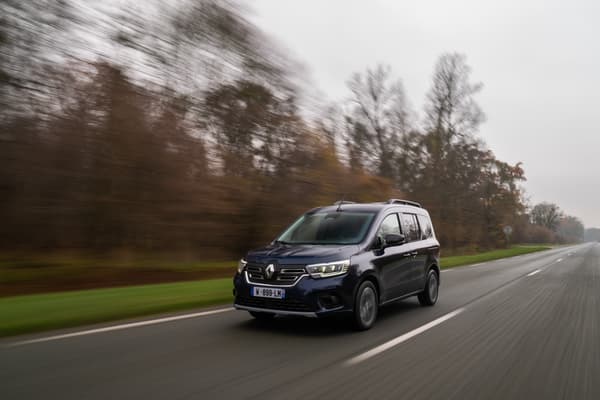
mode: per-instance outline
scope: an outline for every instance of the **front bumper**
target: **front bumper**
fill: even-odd
[[[317,279],[307,276],[302,277],[292,286],[267,285],[250,282],[245,273],[234,276],[234,292],[235,298],[234,305],[236,309],[258,312],[264,312],[284,315],[314,317],[318,317],[333,314],[351,312],[353,308],[355,278],[349,274],[336,277]],[[274,299],[251,296],[252,286],[267,286],[285,289],[285,299]]]
[[[238,304],[234,304],[234,308],[240,310],[244,310],[254,312],[263,312],[277,314],[279,315],[298,316],[316,318],[319,316],[316,312],[307,312],[291,311],[263,308],[246,306]]]

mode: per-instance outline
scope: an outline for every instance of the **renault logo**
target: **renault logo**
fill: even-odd
[[[270,279],[273,275],[275,270],[275,268],[273,264],[269,264],[265,269],[264,272],[266,279]]]

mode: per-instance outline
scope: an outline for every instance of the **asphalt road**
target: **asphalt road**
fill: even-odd
[[[43,339],[56,333],[32,337],[13,338],[0,342],[0,398],[5,399],[105,399],[118,398],[211,399],[215,398],[300,399],[384,398],[399,399],[600,399],[600,244],[585,244],[442,272],[439,304],[429,308],[420,307],[414,298],[382,308],[377,325],[368,332],[352,332],[344,321],[280,318],[268,323],[259,323],[240,311],[228,311],[178,320],[37,342],[22,342],[31,339]]]

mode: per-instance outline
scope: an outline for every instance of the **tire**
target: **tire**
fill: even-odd
[[[423,306],[433,306],[437,302],[439,293],[439,277],[437,273],[434,269],[430,269],[427,275],[426,283],[424,289],[418,296],[419,303]]]
[[[275,314],[262,312],[249,311],[249,314],[256,319],[260,321],[267,321],[273,319],[275,316]]]
[[[369,281],[365,281],[359,286],[354,303],[354,325],[356,329],[361,331],[370,329],[377,318],[378,310],[378,293],[376,288],[373,283]]]

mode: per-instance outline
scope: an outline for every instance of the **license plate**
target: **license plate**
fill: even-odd
[[[251,294],[252,296],[257,297],[271,298],[282,299],[285,297],[285,290],[277,288],[257,287],[252,287]]]

